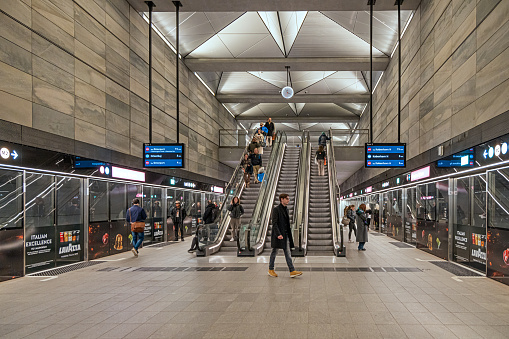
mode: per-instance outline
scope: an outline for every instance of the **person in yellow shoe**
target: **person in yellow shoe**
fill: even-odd
[[[291,232],[289,215],[287,206],[290,200],[289,195],[287,194],[281,194],[279,197],[280,204],[273,209],[272,214],[272,227],[271,244],[272,250],[269,263],[269,276],[274,277],[279,276],[275,273],[274,268],[275,260],[279,249],[283,249],[285,257],[290,273],[290,277],[296,277],[302,275],[302,272],[296,271],[293,265],[291,254],[291,250],[294,246],[293,238]]]

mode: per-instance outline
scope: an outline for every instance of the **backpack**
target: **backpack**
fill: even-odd
[[[217,207],[213,209],[212,212],[212,217],[214,221],[216,220],[219,215],[219,208]]]

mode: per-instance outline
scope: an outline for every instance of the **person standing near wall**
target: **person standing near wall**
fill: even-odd
[[[139,248],[143,242],[144,236],[144,220],[148,217],[144,209],[140,207],[140,202],[138,198],[134,198],[132,202],[133,206],[128,209],[126,215],[126,221],[131,224],[132,241],[133,247],[132,251],[135,257],[138,257],[139,253]]]
[[[357,210],[356,212],[357,218],[357,230],[356,239],[359,244],[358,246],[358,250],[361,251],[365,251],[364,245],[368,240],[368,223],[367,225],[368,219],[366,213],[366,206],[365,204],[361,204]]]
[[[181,240],[182,241],[184,241],[184,231],[183,222],[187,215],[185,209],[184,210],[181,206],[180,200],[175,203],[175,207],[172,210],[170,215],[173,221],[174,226],[175,236],[174,241],[178,241],[179,234],[179,230],[180,228]]]

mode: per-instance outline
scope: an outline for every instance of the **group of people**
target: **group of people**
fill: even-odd
[[[259,170],[263,165],[262,161],[263,147],[271,147],[275,136],[275,127],[270,117],[267,121],[265,124],[262,122],[256,132],[247,148],[247,152],[241,162],[241,166],[244,173],[244,180],[247,188],[249,187],[252,174],[254,177],[254,184],[259,183],[258,176]]]
[[[354,234],[358,243],[359,243],[358,248],[359,251],[365,251],[365,244],[368,240],[368,233],[370,221],[371,210],[367,210],[366,205],[362,203],[356,210],[355,205],[350,205],[346,207],[344,211],[344,215],[349,221],[349,232],[348,236],[349,242],[353,242],[351,237],[352,231]]]

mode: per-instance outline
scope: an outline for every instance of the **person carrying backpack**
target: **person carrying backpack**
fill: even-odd
[[[322,133],[319,138],[318,143],[320,145],[324,147],[325,149],[326,145],[327,140],[330,140],[330,136],[329,138],[325,133],[326,132],[322,132]]]

